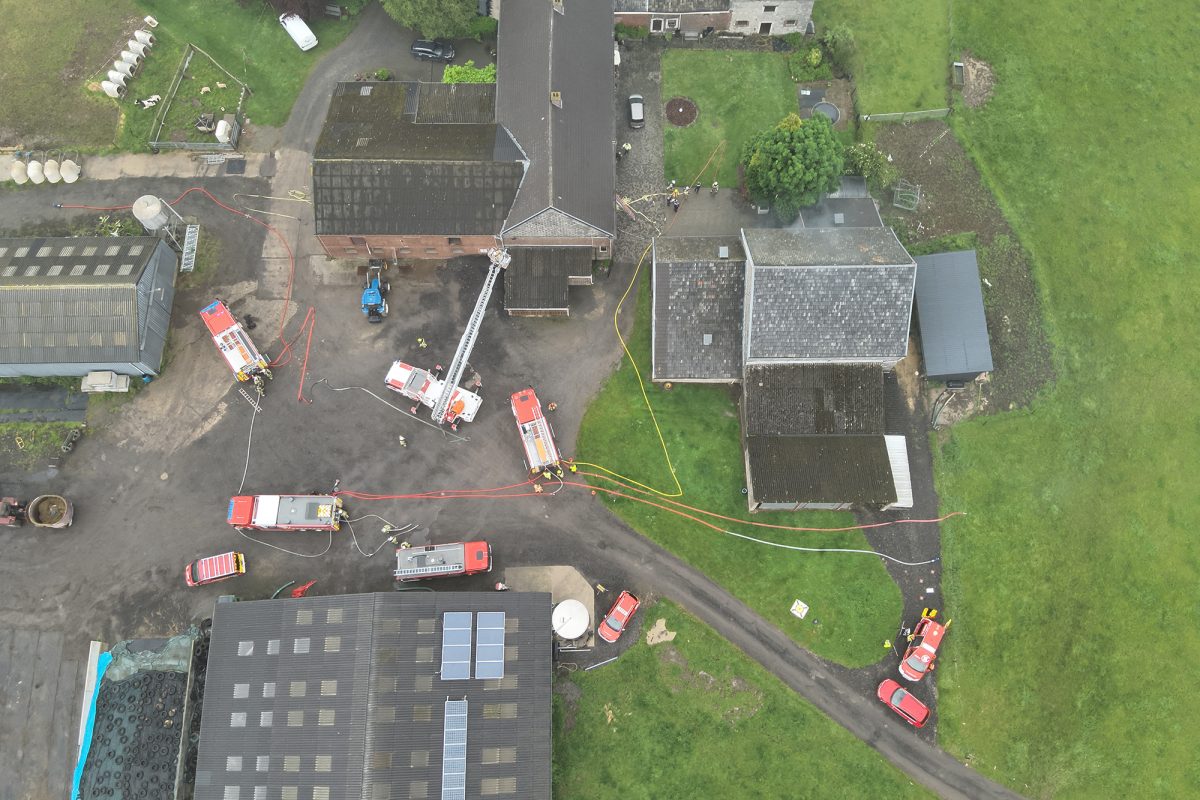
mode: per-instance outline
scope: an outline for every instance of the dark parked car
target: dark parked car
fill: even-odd
[[[628,101],[629,109],[629,123],[631,128],[636,129],[643,128],[645,124],[644,107],[644,103],[643,96],[636,94],[630,96]]]
[[[410,48],[412,55],[420,59],[452,62],[455,56],[455,51],[452,45],[448,43],[434,40],[415,40]]]

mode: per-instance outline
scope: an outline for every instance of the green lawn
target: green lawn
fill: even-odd
[[[997,92],[982,110],[962,110],[951,119],[1034,259],[1062,377],[1053,391],[1030,411],[983,419],[955,428],[936,461],[943,505],[970,513],[943,527],[946,593],[956,629],[940,670],[940,734],[945,747],[1023,792],[1039,797],[1195,797],[1200,783],[1200,698],[1193,686],[1200,655],[1200,494],[1193,485],[1200,470],[1200,432],[1195,399],[1200,393],[1200,285],[1195,270],[1200,257],[1195,230],[1200,191],[1196,178],[1197,127],[1196,84],[1200,63],[1194,44],[1194,9],[1184,4],[1149,4],[1130,17],[1127,4],[1106,0],[1083,4],[1043,3],[1033,25],[1027,9],[999,0],[955,2],[955,49],[966,48],[996,68]]]
[[[950,57],[948,0],[906,0],[902,2],[881,2],[877,0],[836,0],[832,2],[817,2],[814,8],[814,19],[820,30],[842,22],[853,31],[857,45],[857,57],[853,69],[858,95],[858,109],[861,114],[900,112],[941,108],[947,105],[946,90],[951,62],[956,59]]]
[[[685,129],[666,124],[664,137],[664,176],[682,183],[698,180],[706,185],[717,179],[723,187],[738,185],[737,166],[744,141],[760,131],[773,126],[788,114],[799,111],[797,91],[791,79],[785,54],[729,51],[697,51],[670,49],[662,54],[662,99],[664,103],[674,96],[685,96],[695,101],[699,111],[697,121]],[[725,146],[706,167],[709,158],[723,141]]]
[[[301,52],[278,22],[278,14],[261,0],[250,0],[244,6],[233,0],[136,0],[142,13],[153,15],[161,24],[153,31],[158,41],[142,73],[131,82],[129,99],[119,102],[125,118],[116,146],[122,150],[146,150],[148,138],[157,108],[142,110],[131,100],[157,94],[165,96],[189,42],[207,53],[215,62],[249,86],[253,93],[246,103],[245,110],[253,126],[282,126],[312,67],[352,30],[353,18],[338,20],[322,17],[309,23],[320,43],[313,51]],[[184,81],[172,113],[194,118],[219,95],[230,113],[237,107],[237,87],[231,80],[223,80],[229,87],[223,91],[206,82],[206,76],[216,80],[220,74],[198,54],[193,60],[192,78]],[[198,93],[201,85],[210,85],[214,92],[203,97]],[[171,129],[187,131],[188,126],[171,125]]]
[[[853,667],[874,663],[886,654],[881,643],[896,633],[901,613],[901,595],[878,558],[860,555],[798,553],[743,541],[658,509],[620,498],[605,501],[628,524],[712,577],[800,643],[827,658]],[[649,384],[647,388],[685,493],[682,503],[749,520],[738,421],[730,387],[678,385],[668,391]],[[650,416],[644,405],[632,367],[625,360],[585,414],[579,438],[579,460],[596,463],[666,492],[674,490]],[[751,530],[756,537],[805,546],[869,548],[862,533],[807,533]],[[637,322],[628,345],[645,377],[649,375],[649,263],[645,263],[638,299]],[[786,514],[772,513],[755,514],[755,521],[816,527],[853,525],[850,514],[820,512]],[[797,597],[812,606],[808,619],[802,621],[789,614],[789,606]]]
[[[5,109],[0,124],[0,145],[64,147],[95,151],[115,147],[119,150],[144,150],[155,111],[138,109],[131,101],[155,94],[165,95],[188,42],[194,43],[256,91],[246,107],[253,124],[282,125],[312,66],[349,33],[355,21],[321,18],[310,24],[321,42],[314,51],[301,52],[278,23],[278,15],[262,0],[113,0],[101,7],[83,0],[43,0],[32,14],[28,3],[0,0],[0,19],[4,20],[4,49],[0,56],[0,73],[5,79]],[[141,74],[129,82],[129,98],[118,102],[86,89],[89,82],[99,84],[133,30],[130,22],[150,14],[161,23],[153,32],[157,40]]]
[[[931,796],[871,750],[709,629],[667,601],[643,610],[643,630],[662,617],[675,640],[650,646],[641,641],[612,665],[556,679],[574,683],[580,692],[577,700],[563,700],[567,687],[559,686],[555,704],[554,795],[567,800],[659,800],[663,798],[758,798],[762,800],[799,800],[803,798],[914,798]]]

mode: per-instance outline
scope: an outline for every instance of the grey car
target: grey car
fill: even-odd
[[[449,62],[453,61],[455,54],[454,48],[451,44],[435,40],[415,40],[411,46],[410,51],[414,57],[426,60],[435,60]]]
[[[638,129],[645,127],[644,104],[644,100],[642,95],[638,94],[630,95],[628,102],[629,108],[629,123],[631,128]]]

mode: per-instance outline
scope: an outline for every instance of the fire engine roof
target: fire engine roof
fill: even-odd
[[[222,800],[236,794],[249,799],[258,785],[299,787],[299,797],[320,796],[335,800],[376,796],[375,786],[391,787],[391,797],[441,796],[444,739],[447,696],[466,699],[466,799],[482,798],[496,783],[515,785],[515,796],[543,800],[551,798],[551,603],[549,593],[397,592],[219,604],[214,613],[196,771],[195,800]],[[504,679],[441,681],[438,653],[445,612],[504,612],[507,616]],[[515,760],[487,758],[497,748],[515,748]]]

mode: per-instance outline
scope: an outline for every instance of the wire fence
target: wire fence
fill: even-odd
[[[245,118],[244,105],[247,96],[251,93],[249,87],[213,59],[208,53],[189,42],[185,49],[184,57],[167,92],[166,99],[161,105],[153,123],[149,140],[153,153],[165,149],[206,151],[235,151]],[[230,141],[221,142],[214,139],[201,141],[191,140],[175,140],[164,138],[164,130],[170,112],[192,59],[197,53],[206,58],[218,69],[236,83],[240,89],[237,107],[232,115]]]
[[[896,122],[903,123],[928,119],[938,119],[947,117],[952,113],[952,109],[947,107],[927,110],[861,115],[861,121]]]

